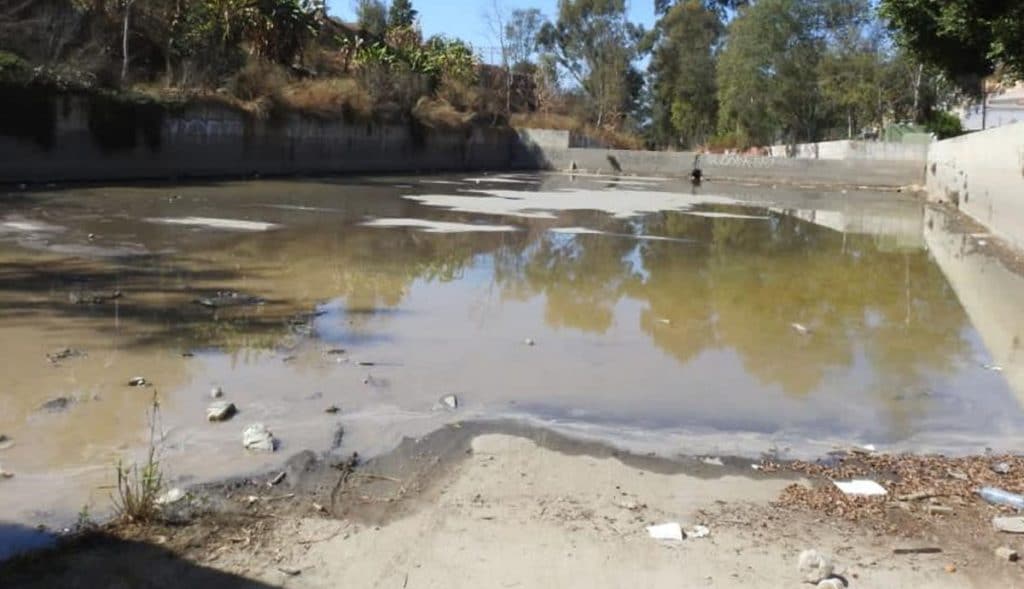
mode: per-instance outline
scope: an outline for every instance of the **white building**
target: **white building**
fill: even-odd
[[[1014,86],[997,90],[988,95],[987,108],[983,111],[981,103],[963,108],[959,114],[964,130],[982,130],[984,120],[984,128],[992,128],[1016,122],[1024,122],[1024,83],[1019,83]]]

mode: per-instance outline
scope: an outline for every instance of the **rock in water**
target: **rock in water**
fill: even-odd
[[[272,433],[265,425],[259,423],[248,426],[243,433],[243,444],[246,449],[267,452],[272,452],[276,450],[277,442]]]
[[[834,567],[829,557],[815,550],[805,550],[800,554],[798,562],[798,570],[801,575],[804,582],[813,584],[817,584],[832,575],[834,571]]]
[[[211,404],[207,410],[207,417],[209,421],[219,422],[228,420],[236,414],[237,410],[234,404],[226,401],[220,401]]]
[[[185,498],[186,494],[181,488],[172,488],[155,500],[156,505],[171,505]]]

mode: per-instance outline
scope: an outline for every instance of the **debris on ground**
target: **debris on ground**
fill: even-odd
[[[459,404],[457,396],[453,394],[446,394],[440,398],[435,407],[435,409],[444,409],[453,411],[457,409]]]
[[[1011,467],[1008,463],[1004,462],[998,462],[991,465],[992,470],[998,474],[1004,475],[1011,473]]]
[[[2,466],[0,466],[0,479],[7,479],[12,478],[15,476],[12,472],[4,470]]]
[[[524,344],[528,346],[532,346],[536,345],[534,340],[530,338],[526,338],[525,340],[524,338]]]
[[[816,585],[816,589],[846,589],[846,585],[844,584],[842,580],[836,577],[831,577],[833,578],[823,579]]]
[[[945,566],[945,571],[950,574],[958,572],[957,571],[957,567],[954,563],[950,563]]]
[[[1004,560],[1010,562],[1016,562],[1019,558],[1017,551],[1010,548],[1006,546],[1001,546],[995,550],[995,556],[1001,560]]]
[[[155,500],[156,505],[171,505],[180,501],[186,497],[186,493],[180,488],[173,488],[164,493]]]
[[[207,409],[207,417],[208,421],[217,422],[222,422],[231,419],[237,412],[237,408],[233,403],[225,401],[218,401],[211,404]]]
[[[278,571],[289,576],[296,576],[301,574],[301,570],[297,568],[287,567],[277,567]]]
[[[235,291],[220,291],[210,296],[200,297],[194,300],[195,303],[208,308],[220,308],[242,306],[260,305],[266,302],[262,298],[250,295],[246,295]]]
[[[212,399],[218,399],[224,396],[224,393],[221,387],[216,386],[211,389],[210,395]]]
[[[246,449],[267,452],[272,452],[276,450],[277,442],[272,433],[266,426],[260,423],[249,425],[243,432],[243,445]]]
[[[72,348],[64,348],[55,352],[46,354],[46,357],[51,363],[56,364],[63,360],[74,358],[85,357],[86,353],[80,350]]]
[[[921,547],[913,547],[893,548],[893,555],[925,554],[936,554],[944,552],[940,547],[928,546]]]
[[[8,450],[14,446],[14,442],[7,436],[3,434],[0,434],[0,451],[4,450]]]
[[[720,466],[718,467],[724,466],[724,462],[720,458],[716,457],[705,457],[700,460],[704,464],[712,466]]]
[[[335,414],[339,412],[340,408],[335,405],[332,405],[325,409],[325,413],[331,414]]]
[[[801,335],[808,335],[812,332],[809,328],[799,323],[794,323],[790,324],[796,332]]]
[[[710,535],[710,529],[703,525],[696,525],[685,530],[685,537],[689,539],[691,538],[694,539],[702,538],[706,537]]]
[[[835,486],[846,495],[850,495],[867,497],[888,495],[886,489],[874,481],[865,479],[860,480],[842,481],[833,481]]]
[[[979,490],[978,494],[986,501],[995,505],[1003,505],[1020,509],[1024,509],[1024,495],[1013,493],[997,487],[984,487]]]
[[[862,454],[847,451],[841,456],[830,455],[828,459],[816,462],[798,461],[782,463],[766,457],[757,466],[765,473],[790,472],[799,474],[816,482],[810,487],[804,484],[793,484],[785,489],[776,502],[778,506],[808,509],[851,521],[875,520],[877,524],[884,522],[889,509],[896,506],[909,515],[927,516],[926,506],[915,503],[927,499],[937,499],[940,505],[952,507],[980,505],[978,489],[990,486],[1013,495],[1024,492],[1024,457],[1011,455],[989,455],[958,457],[931,455],[874,453]],[[868,497],[845,494],[830,481],[851,481],[863,479],[878,481],[888,491],[889,495]],[[992,462],[1006,462],[1010,467],[1010,473],[1002,476],[991,469]],[[1015,498],[1009,505],[1016,506]]]
[[[45,402],[40,406],[40,410],[51,412],[57,412],[65,410],[75,401],[69,397],[61,396]]]
[[[835,569],[830,557],[814,549],[808,549],[800,553],[798,560],[798,570],[803,581],[807,583],[816,584],[832,576]]]
[[[1004,516],[1002,517],[994,517],[992,521],[994,529],[1001,532],[1019,534],[1024,534],[1024,517],[1018,516]]]
[[[143,377],[137,376],[129,379],[128,385],[134,387],[144,387],[149,385],[148,381]]]
[[[275,486],[281,483],[285,479],[287,475],[287,471],[282,471],[275,476],[270,480],[268,482],[268,486]]]
[[[682,528],[678,522],[669,522],[669,523],[647,526],[646,530],[651,538],[657,540],[680,541],[684,539]]]

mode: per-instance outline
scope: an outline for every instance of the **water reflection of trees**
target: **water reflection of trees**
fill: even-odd
[[[680,213],[664,213],[647,218],[642,229],[649,234],[697,240],[698,244],[657,241],[637,241],[606,236],[578,236],[570,240],[558,235],[542,234],[522,252],[501,251],[496,257],[496,278],[506,292],[518,297],[545,295],[547,324],[603,333],[611,325],[615,303],[625,296],[647,303],[640,315],[640,327],[658,347],[685,363],[707,349],[734,349],[748,371],[766,384],[778,385],[790,394],[805,395],[826,384],[830,372],[847,369],[863,359],[874,365],[872,390],[894,405],[897,415],[908,404],[895,401],[906,390],[925,386],[926,375],[947,373],[969,352],[961,333],[967,319],[938,268],[929,261],[924,251],[883,251],[872,236],[844,235],[786,216],[774,216],[770,221],[721,218],[711,219]],[[801,337],[791,326],[798,322],[814,331],[811,337]],[[636,229],[624,221],[608,230],[627,233]]]

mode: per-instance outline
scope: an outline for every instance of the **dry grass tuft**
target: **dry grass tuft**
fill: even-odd
[[[456,129],[465,127],[471,123],[475,117],[475,113],[459,111],[446,100],[421,97],[412,110],[413,116],[426,126]]]
[[[370,95],[354,78],[328,78],[303,80],[289,85],[281,93],[282,105],[289,109],[325,118],[334,118],[344,116],[353,116],[363,119],[369,119],[373,113],[373,107]]]

